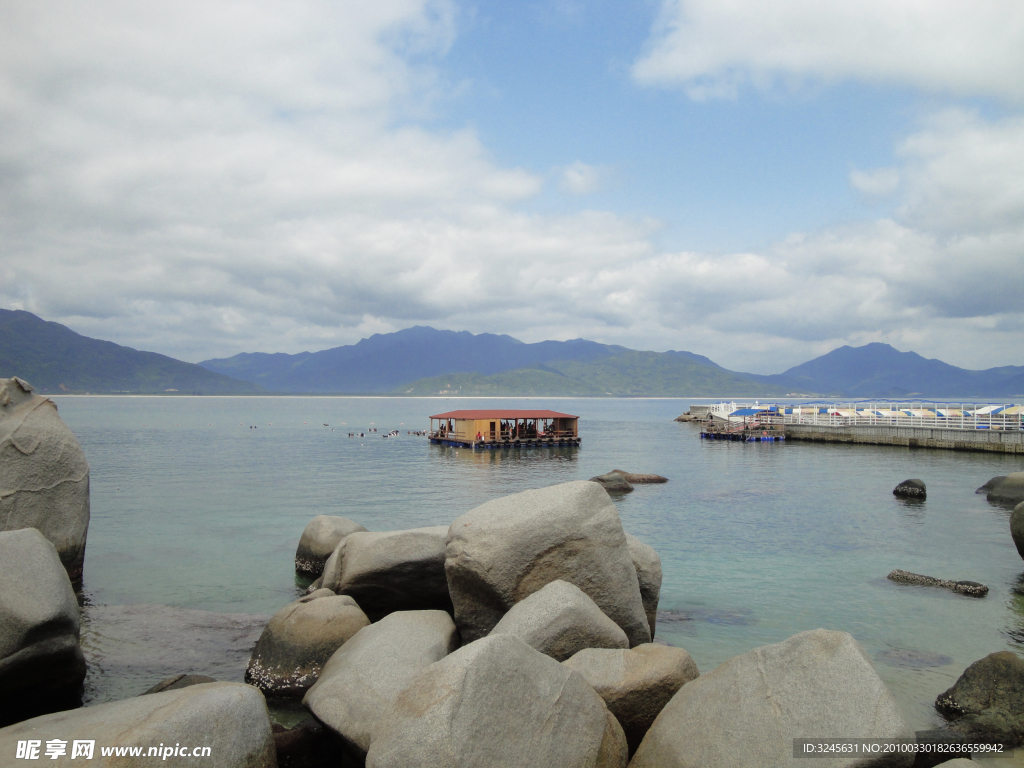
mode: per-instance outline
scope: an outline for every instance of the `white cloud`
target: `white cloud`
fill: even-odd
[[[959,95],[986,95],[1018,102],[1024,95],[1024,4],[1014,0],[833,0],[664,0],[659,22],[632,73],[644,84],[681,85],[693,99],[732,97],[744,82],[763,89],[779,85],[790,87],[806,80],[832,82],[850,79],[870,83],[905,85]]]
[[[560,186],[563,190],[576,195],[584,195],[596,191],[600,188],[602,180],[602,171],[597,167],[577,161],[562,170]]]
[[[852,169],[849,176],[850,184],[857,190],[869,199],[884,198],[894,193],[899,186],[900,178],[898,169],[891,167],[874,169],[869,171],[862,171],[858,169]]]
[[[169,7],[100,0],[85,5],[68,1],[7,6],[0,50],[0,306],[27,309],[85,334],[193,360],[239,352],[321,349],[422,322],[447,328],[510,333],[528,341],[581,336],[640,348],[692,350],[739,369],[778,370],[843,344],[882,340],[965,365],[1020,364],[1024,338],[1024,123],[1018,117],[992,121],[964,111],[939,112],[897,147],[897,168],[851,173],[851,183],[866,192],[899,194],[896,218],[794,235],[761,252],[733,254],[665,253],[651,243],[659,222],[592,211],[550,217],[525,212],[520,203],[541,191],[543,180],[533,173],[496,164],[471,130],[427,130],[416,123],[445,97],[433,64],[451,42],[457,13],[447,3],[410,0],[363,2],[207,2]],[[583,193],[601,179],[601,169],[576,162],[560,180]]]

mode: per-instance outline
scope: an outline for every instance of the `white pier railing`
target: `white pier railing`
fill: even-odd
[[[831,405],[809,404],[780,407],[784,424],[800,424],[830,426],[860,426],[931,427],[945,429],[972,430],[984,429],[1003,430],[1021,430],[1024,426],[1022,422],[1022,406],[1015,404],[938,403],[917,401],[913,402],[876,402],[836,403]]]

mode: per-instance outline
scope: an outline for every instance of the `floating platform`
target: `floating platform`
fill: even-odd
[[[477,449],[498,449],[560,447],[578,447],[582,444],[578,431],[578,416],[547,410],[458,410],[431,416],[431,427],[428,433],[429,442],[436,444]]]
[[[744,434],[702,431],[700,435],[701,439],[734,441],[741,442],[783,442],[786,438],[785,433],[777,434],[764,435],[758,434]]]
[[[542,438],[515,440],[483,440],[479,441],[462,439],[451,437],[440,437],[432,436],[428,439],[432,444],[447,445],[451,446],[478,449],[501,449],[547,447],[580,447],[582,438],[578,437],[570,438]]]

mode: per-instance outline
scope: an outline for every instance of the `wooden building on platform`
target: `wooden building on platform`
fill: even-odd
[[[578,446],[582,443],[578,431],[578,416],[547,410],[525,410],[496,409],[492,410],[458,410],[430,416],[429,442],[466,447],[493,448],[543,446]]]

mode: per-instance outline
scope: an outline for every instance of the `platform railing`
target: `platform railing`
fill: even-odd
[[[852,408],[830,409],[826,413],[800,414],[787,414],[782,418],[785,424],[799,424],[829,426],[884,426],[968,430],[988,429],[997,430],[1021,430],[1024,426],[1020,414],[978,414],[951,408],[942,410],[956,410],[961,412],[956,414],[942,415],[935,412],[929,415],[919,414],[912,414],[884,409],[872,409],[868,412],[859,412],[855,415],[836,413],[837,410],[853,410]],[[919,408],[907,408],[906,410],[926,410]]]

